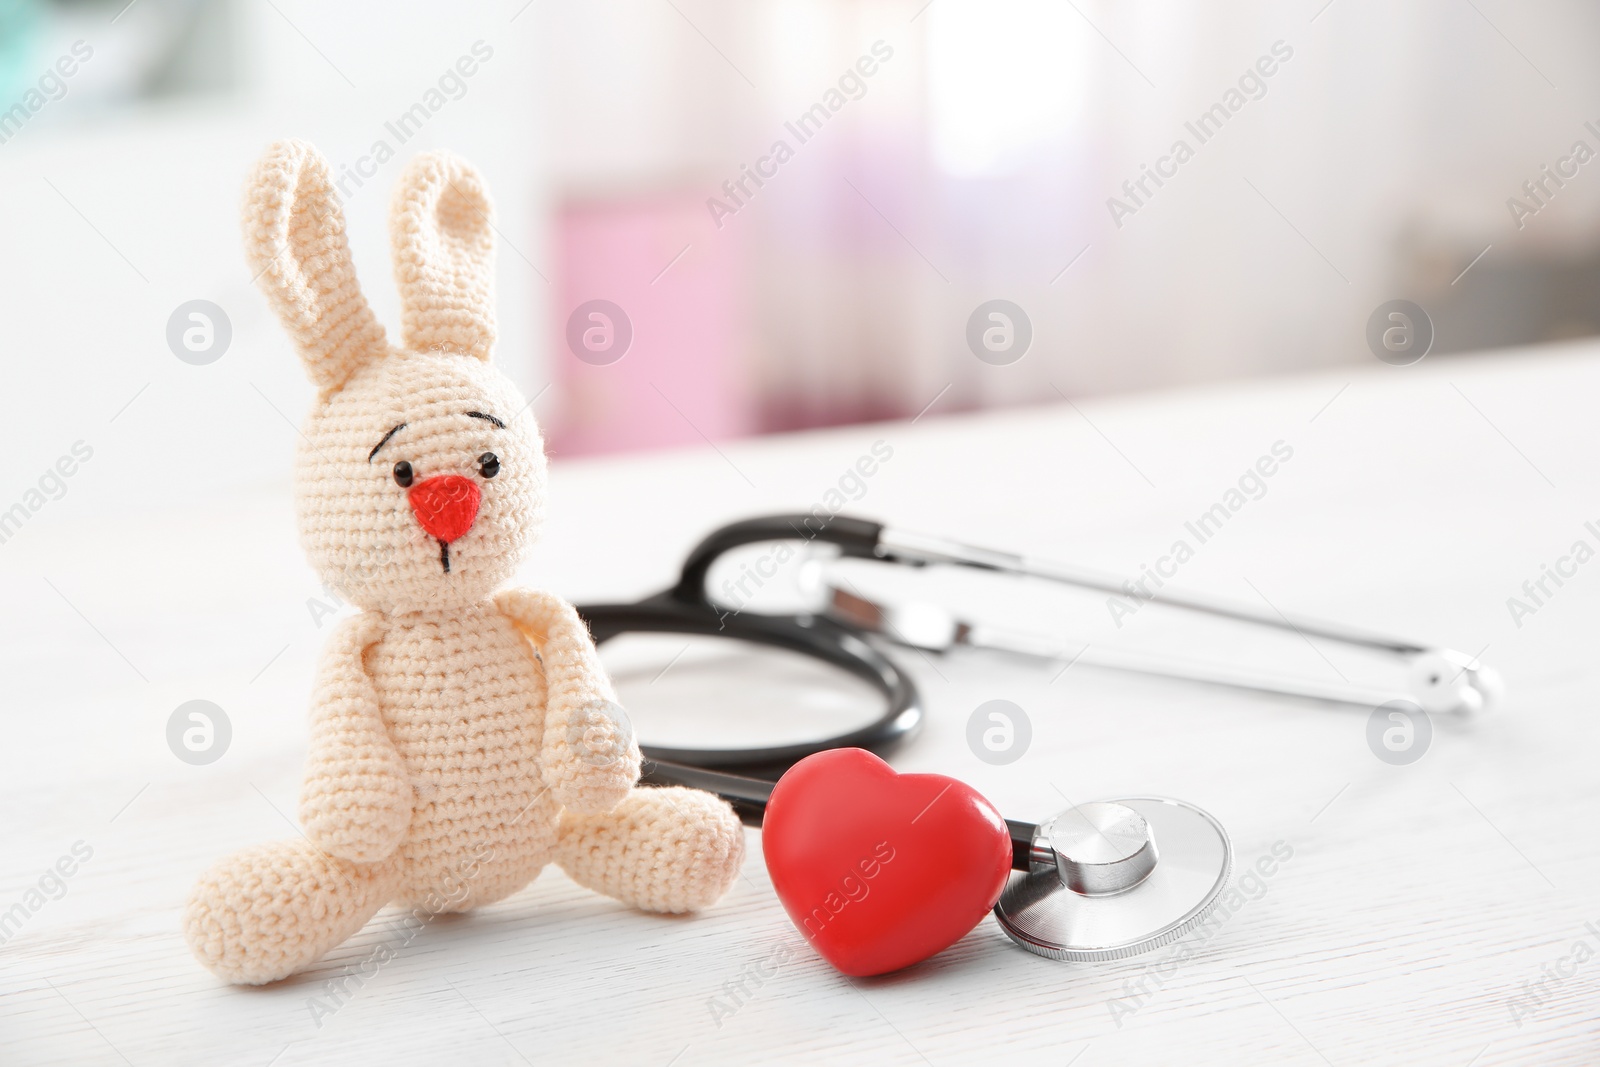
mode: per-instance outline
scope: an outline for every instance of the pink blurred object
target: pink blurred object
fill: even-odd
[[[757,428],[754,407],[740,354],[745,335],[740,327],[739,252],[734,233],[711,226],[702,195],[670,194],[643,198],[568,203],[558,214],[554,370],[556,401],[548,421],[551,453],[565,456],[658,448],[745,435]],[[631,339],[619,359],[613,354],[631,325]],[[589,303],[598,300],[617,306],[623,315]]]

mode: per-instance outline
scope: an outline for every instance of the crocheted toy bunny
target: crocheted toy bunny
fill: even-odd
[[[288,140],[272,146],[249,178],[243,230],[250,263],[319,390],[297,453],[297,507],[302,544],[321,578],[363,611],[340,625],[324,652],[311,709],[309,752],[299,805],[305,838],[251,848],[223,860],[202,877],[188,902],[184,932],[198,960],[227,981],[258,984],[284,978],[314,963],[390,902],[429,913],[462,911],[505,898],[528,884],[552,859],[585,886],[647,911],[683,913],[714,904],[737,877],[744,855],[743,827],[728,805],[707,793],[677,788],[636,788],[641,758],[583,622],[569,604],[545,592],[495,588],[511,576],[541,526],[546,472],[541,440],[522,396],[489,361],[495,339],[492,211],[484,184],[468,163],[443,152],[415,158],[399,179],[391,213],[392,252],[403,309],[402,346],[391,345],[358,286],[326,161],[308,144]]]

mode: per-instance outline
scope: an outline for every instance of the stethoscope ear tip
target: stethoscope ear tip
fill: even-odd
[[[1452,715],[1466,719],[1474,719],[1499,709],[1506,688],[1499,672],[1482,664],[1475,658],[1451,649],[1435,649],[1418,654],[1410,665],[1410,693],[1421,708],[1431,714]]]
[[[1501,710],[1505,693],[1505,684],[1502,675],[1491,667],[1481,667],[1475,674],[1475,687],[1482,695],[1482,712],[1492,712]]]

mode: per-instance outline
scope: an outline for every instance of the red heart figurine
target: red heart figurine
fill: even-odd
[[[937,774],[899,774],[875,754],[849,747],[817,753],[798,762],[776,783],[763,820],[762,847],[773,885],[791,920],[818,952],[841,972],[855,977],[882,974],[919,962],[958,941],[992,909],[1006,884],[1012,861],[1012,842],[1004,819],[983,796],[959,781]]]

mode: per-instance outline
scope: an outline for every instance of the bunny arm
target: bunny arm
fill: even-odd
[[[615,695],[587,628],[572,605],[552,594],[515,588],[495,595],[494,603],[536,646],[543,664],[547,691],[541,759],[543,780],[559,803],[578,814],[601,814],[614,808],[638,781],[642,759],[635,738],[615,702]]]
[[[364,651],[383,637],[380,618],[364,612],[341,623],[324,651],[312,704],[309,748],[300,800],[300,817],[310,842],[333,856],[359,863],[376,863],[391,855],[409,829],[413,808],[413,791],[402,760],[388,734],[379,709],[377,692],[363,665]]]

